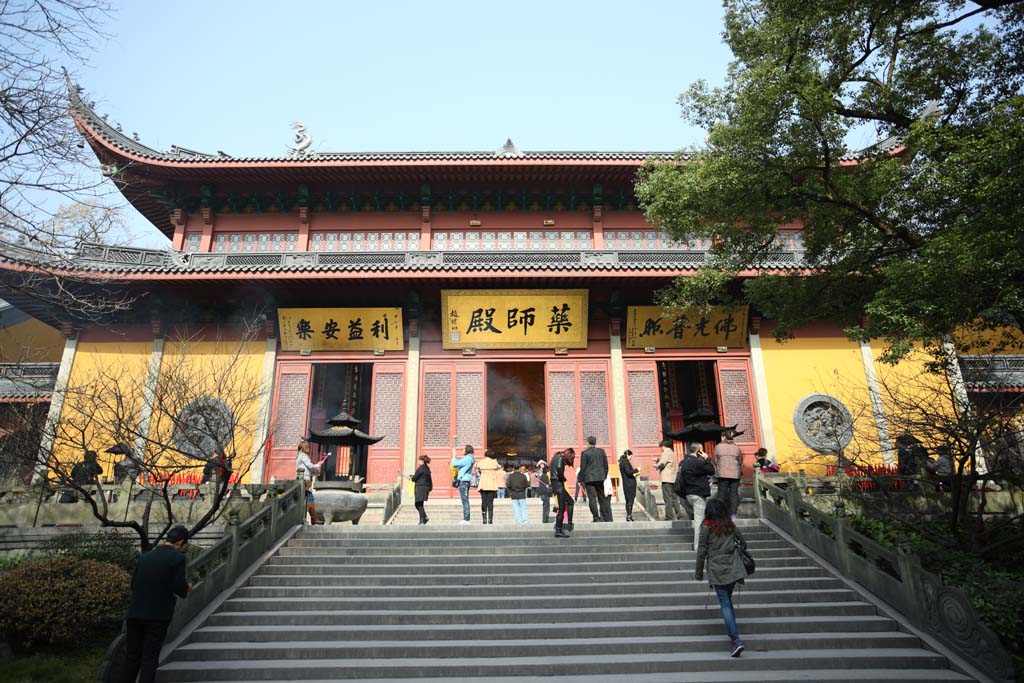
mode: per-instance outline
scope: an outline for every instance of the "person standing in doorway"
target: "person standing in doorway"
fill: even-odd
[[[511,500],[513,512],[514,520],[516,524],[528,524],[528,516],[526,502],[526,493],[530,483],[527,466],[523,465],[519,471],[512,472],[508,475],[507,482],[508,495]]]
[[[633,454],[631,450],[625,450],[619,460],[619,468],[622,481],[623,492],[625,496],[626,518],[626,522],[634,522],[632,514],[636,495],[637,485],[636,479],[638,471],[633,465],[631,459]]]
[[[466,445],[462,456],[453,455],[450,465],[457,468],[456,480],[458,481],[458,488],[462,504],[463,518],[460,524],[469,524],[471,515],[470,508],[469,494],[470,484],[475,463],[473,446]]]
[[[154,682],[161,648],[175,608],[176,597],[185,598],[191,589],[186,576],[186,558],[183,552],[189,536],[187,527],[179,525],[171,528],[158,546],[140,556],[132,577],[130,602],[126,618],[126,651],[124,664],[116,680],[120,683],[135,683],[137,676],[139,683]]]
[[[675,493],[674,488],[678,471],[678,465],[671,441],[663,440],[660,444],[662,451],[656,466],[660,473],[660,483],[664,505],[664,519],[669,522],[678,519],[684,519],[684,510],[680,497]]]
[[[707,500],[710,496],[710,476],[715,474],[715,468],[705,453],[701,444],[692,443],[680,466],[683,482],[683,500],[693,521],[693,528],[694,532],[693,543],[694,550],[698,549],[700,530],[704,520]]]
[[[479,489],[481,498],[481,507],[484,525],[493,524],[494,506],[494,501],[499,488],[504,484],[504,470],[495,458],[493,452],[489,449],[484,452],[484,457],[478,465],[477,468],[480,473]]]
[[[573,466],[575,457],[574,450],[570,448],[557,454],[552,461],[550,473],[552,487],[557,498],[558,506],[555,522],[555,538],[570,538],[569,532],[573,530],[573,510],[574,502],[566,488],[566,466],[571,470]]]
[[[708,500],[706,508],[706,519],[700,528],[695,575],[696,581],[702,581],[706,572],[708,581],[718,597],[727,632],[731,642],[731,657],[739,657],[744,650],[744,646],[739,636],[732,598],[733,591],[736,585],[743,582],[748,575],[736,547],[747,547],[746,542],[731,519],[727,506],[721,499]]]
[[[743,456],[739,447],[733,442],[736,434],[734,430],[726,430],[722,435],[722,442],[717,445],[714,452],[714,463],[717,475],[718,487],[717,497],[725,502],[732,519],[735,520],[740,502],[739,486],[742,473],[742,462]]]
[[[420,464],[414,473],[410,475],[410,479],[414,484],[414,503],[419,515],[419,524],[424,525],[428,523],[429,519],[425,511],[425,502],[428,500],[429,494],[432,489],[432,476],[429,466],[430,458],[425,454],[419,457]]]
[[[592,435],[587,438],[588,448],[581,453],[580,476],[585,484],[590,508],[594,522],[612,522],[612,515],[610,501],[605,492],[605,481],[608,477],[608,468],[607,455],[603,449],[596,447],[596,437]]]

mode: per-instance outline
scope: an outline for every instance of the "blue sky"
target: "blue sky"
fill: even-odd
[[[700,144],[704,135],[681,120],[675,98],[696,78],[721,83],[731,54],[721,42],[721,5],[713,0],[614,2],[454,2],[178,2],[121,2],[106,26],[111,39],[98,45],[90,64],[75,71],[88,99],[97,100],[97,109],[158,150],[177,145],[208,152],[222,150],[233,155],[281,155],[290,140],[292,119],[304,122],[319,151],[496,150],[509,136],[521,150],[673,150]],[[162,247],[167,242],[130,208],[129,224],[136,243]]]

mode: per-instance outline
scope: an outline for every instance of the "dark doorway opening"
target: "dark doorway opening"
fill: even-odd
[[[547,435],[545,422],[546,408],[544,362],[491,362],[486,364],[486,426],[487,430],[486,447],[493,451],[502,464],[515,466],[530,463],[545,457]]]
[[[369,432],[369,426],[372,374],[372,363],[315,363],[313,367],[313,381],[309,414],[308,431],[322,430],[326,427],[328,419],[343,411],[347,412],[361,420],[362,431]],[[311,444],[312,455],[315,462],[324,455],[330,455],[322,466],[320,479],[324,481],[365,481],[367,473],[367,449],[363,447],[352,448],[345,446],[319,446]]]
[[[717,422],[720,418],[720,406],[716,378],[716,363],[712,360],[701,360],[697,361],[664,361],[658,362],[660,393],[662,409],[662,433],[678,430],[687,425],[684,417],[701,409],[710,411]]]

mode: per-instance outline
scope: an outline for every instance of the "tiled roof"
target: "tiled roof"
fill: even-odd
[[[301,164],[315,162],[367,162],[384,161],[427,162],[492,161],[500,162],[519,161],[525,162],[542,161],[616,161],[640,163],[650,158],[671,159],[677,157],[676,153],[657,151],[521,151],[506,147],[488,151],[388,152],[319,152],[303,156],[252,156],[236,157],[220,152],[210,154],[173,145],[169,151],[160,151],[148,146],[119,130],[96,113],[91,104],[82,99],[80,86],[68,81],[69,95],[73,111],[109,145],[138,157],[156,161],[169,161],[189,163],[229,162],[234,164],[272,162]]]
[[[435,272],[485,271],[498,272],[537,270],[578,271],[666,271],[695,270],[706,262],[707,252],[691,250],[596,250],[574,251],[420,251],[398,252],[297,252],[275,253],[190,253],[92,245],[84,245],[76,262],[76,269],[112,276],[148,273],[195,274],[280,272]],[[773,270],[802,268],[803,264],[802,252],[784,251],[772,255],[760,267]]]
[[[969,389],[1013,391],[1024,391],[1024,355],[989,355],[963,355],[959,357],[959,361],[965,384]]]
[[[693,156],[688,152],[644,151],[519,151],[509,141],[498,150],[475,151],[367,152],[317,152],[305,155],[285,156],[233,156],[220,151],[211,154],[173,145],[166,151],[157,150],[126,134],[96,113],[92,105],[82,98],[80,86],[69,81],[68,86],[71,105],[74,112],[110,146],[144,159],[187,163],[286,163],[299,165],[308,163],[331,162],[464,162],[492,161],[496,162],[579,161],[641,163],[648,159],[689,159]],[[851,162],[891,152],[902,144],[902,138],[891,137],[859,150],[851,150],[839,157],[841,161]]]
[[[0,365],[0,401],[35,400],[49,398],[54,388],[59,365],[58,363],[6,363]]]

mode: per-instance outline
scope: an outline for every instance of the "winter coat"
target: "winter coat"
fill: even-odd
[[[588,483],[602,483],[608,476],[608,468],[607,455],[603,449],[592,446],[583,451],[581,455],[580,473],[581,481]]]
[[[429,493],[432,489],[432,476],[428,465],[422,463],[412,475],[411,479],[414,483],[414,490],[415,502],[423,502],[427,500]]]
[[[742,464],[743,456],[739,447],[733,443],[726,442],[722,442],[715,447],[713,459],[718,477],[724,479],[740,479],[742,476]]]
[[[504,488],[504,470],[495,458],[484,457],[477,466],[481,474],[479,489],[481,491],[496,491],[500,488]]]
[[[509,474],[506,487],[510,498],[514,500],[526,499],[526,490],[529,486],[529,478],[524,474],[520,472],[514,472]]]
[[[705,498],[710,497],[710,485],[709,476],[715,474],[715,466],[707,459],[687,454],[682,461],[681,466],[684,488],[682,495],[695,495]]]
[[[656,466],[662,466],[660,472],[660,480],[663,485],[671,485],[676,481],[678,465],[674,451],[670,448],[664,447]]]
[[[626,456],[620,456],[619,461],[619,468],[621,476],[624,482],[626,479],[632,480],[636,480],[637,470],[632,464]]]
[[[748,575],[735,548],[737,538],[743,548],[747,547],[746,541],[738,529],[731,533],[721,534],[713,534],[709,524],[706,520],[701,527],[697,553],[695,577],[697,581],[703,580],[706,572],[707,580],[712,586],[726,586],[745,579]]]

